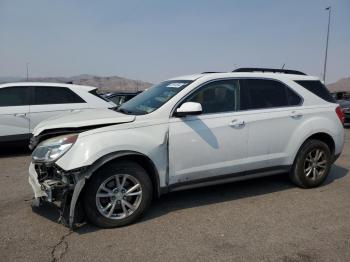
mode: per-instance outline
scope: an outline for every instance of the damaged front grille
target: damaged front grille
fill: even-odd
[[[48,179],[57,180],[62,180],[62,176],[59,170],[53,166],[47,166],[44,164],[35,164],[35,169],[37,173],[39,183],[41,183]]]

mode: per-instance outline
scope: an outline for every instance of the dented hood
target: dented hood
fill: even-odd
[[[33,131],[33,136],[37,136],[50,130],[69,129],[82,129],[90,127],[96,127],[118,124],[132,122],[136,119],[134,115],[128,115],[117,112],[110,109],[88,109],[84,110],[75,112],[71,112],[67,114],[56,116],[42,122],[35,127]]]

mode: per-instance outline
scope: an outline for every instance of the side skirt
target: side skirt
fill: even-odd
[[[164,194],[170,192],[183,190],[195,188],[221,184],[239,181],[268,176],[273,175],[289,172],[292,166],[288,165],[286,166],[279,166],[260,169],[246,171],[237,173],[206,178],[202,179],[198,179],[190,181],[182,182],[170,185],[168,187],[164,187],[160,189],[161,194]]]

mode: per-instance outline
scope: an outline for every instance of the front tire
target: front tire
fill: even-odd
[[[108,164],[96,172],[88,182],[84,198],[84,206],[87,217],[90,222],[99,227],[108,228],[124,226],[132,223],[144,214],[145,210],[149,207],[152,199],[153,191],[151,180],[145,169],[136,162],[121,160],[123,161]]]
[[[322,184],[328,176],[332,163],[331,153],[328,145],[321,141],[317,140],[310,139],[305,142],[300,149],[296,158],[292,169],[290,173],[290,177],[293,182],[298,186],[304,188],[311,188],[316,187]]]

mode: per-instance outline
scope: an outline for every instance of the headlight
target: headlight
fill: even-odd
[[[32,157],[34,161],[46,162],[53,162],[55,161],[63,155],[73,146],[76,141],[78,137],[78,134],[70,134],[68,135],[64,135],[52,138],[44,141],[39,144],[36,148],[32,154]]]

